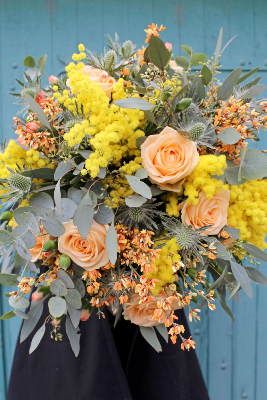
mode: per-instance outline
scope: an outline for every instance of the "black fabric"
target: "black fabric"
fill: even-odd
[[[179,340],[175,346],[169,341],[168,345],[160,336],[163,352],[158,354],[142,337],[137,326],[123,319],[113,328],[114,317],[106,310],[106,318],[99,319],[95,311],[90,317],[89,321],[81,322],[81,346],[80,355],[76,359],[71,349],[66,333],[62,328],[63,342],[56,342],[50,338],[51,325],[47,323],[46,332],[42,341],[36,350],[29,356],[29,351],[31,340],[35,332],[44,323],[44,319],[48,314],[48,308],[46,303],[44,313],[35,330],[22,344],[18,343],[16,348],[7,400],[155,400],[209,400],[196,355],[194,350],[186,351],[181,351]],[[189,331],[183,311],[179,310],[177,314],[179,318],[179,323],[184,325],[188,334]]]

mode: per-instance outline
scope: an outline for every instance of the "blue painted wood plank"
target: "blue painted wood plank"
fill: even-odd
[[[95,51],[99,54],[103,53],[104,43],[105,45],[105,39],[103,33],[103,25],[102,18],[104,10],[103,9],[103,2],[101,1],[96,2],[92,1],[76,0],[77,4],[77,13],[78,33],[79,43],[83,43],[88,50]],[[106,32],[113,36],[114,36],[114,31],[110,32]]]

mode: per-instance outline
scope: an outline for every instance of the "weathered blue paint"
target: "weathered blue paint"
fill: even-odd
[[[70,60],[79,43],[84,43],[87,48],[101,52],[105,43],[104,35],[118,33],[122,42],[129,38],[140,48],[145,40],[144,29],[152,22],[165,25],[166,29],[161,35],[162,39],[172,43],[175,56],[182,55],[181,44],[186,44],[193,47],[194,52],[205,52],[210,58],[214,51],[220,27],[224,27],[224,44],[235,35],[239,34],[222,55],[223,72],[222,80],[229,71],[240,66],[246,71],[261,65],[262,82],[267,84],[267,29],[266,22],[267,4],[266,0],[245,0],[241,2],[234,0],[192,0],[188,2],[180,0],[97,0],[11,0],[0,2],[0,142],[5,138],[15,137],[10,127],[18,107],[13,105],[13,98],[6,92],[16,92],[19,88],[13,77],[22,78],[22,62],[25,56],[29,54],[37,58],[44,53],[48,54],[46,74],[60,75],[64,69],[64,64]],[[197,343],[197,352],[205,380],[212,400],[236,400],[240,399],[261,400],[266,398],[267,389],[266,368],[267,353],[266,340],[267,319],[266,314],[267,293],[266,288],[253,285],[254,296],[251,301],[242,295],[240,304],[229,302],[237,323],[232,323],[229,317],[218,307],[217,311],[203,310],[201,322],[191,324],[192,334]],[[15,346],[21,321],[17,317],[0,324],[0,400],[4,400]],[[4,293],[9,290],[1,288],[1,313],[8,311],[8,305]],[[258,146],[267,148],[267,140],[261,132],[262,141]],[[259,268],[263,273],[267,273],[266,264],[262,263]]]

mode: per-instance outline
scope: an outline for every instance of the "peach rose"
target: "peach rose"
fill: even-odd
[[[151,182],[157,184],[161,189],[179,192],[184,178],[192,172],[196,166],[199,160],[199,154],[197,150],[196,143],[185,137],[177,131],[169,127],[165,127],[160,134],[149,136],[141,146],[141,155],[144,167],[147,171],[150,178]]]
[[[51,75],[48,79],[49,83],[54,84],[57,82],[58,78],[55,76]]]
[[[42,292],[38,292],[38,291],[37,289],[34,293],[33,291],[31,298],[33,302],[37,302],[41,300],[43,298],[43,294]]]
[[[94,220],[89,233],[85,241],[80,235],[78,229],[73,223],[74,222],[63,223],[65,229],[65,233],[59,237],[58,244],[58,250],[62,253],[67,254],[76,264],[89,271],[105,266],[109,261],[109,255],[105,242],[106,236],[109,226],[96,223]]]
[[[178,72],[183,72],[183,68],[182,67],[177,65],[177,64],[174,60],[170,60],[169,63],[170,67],[174,70]]]
[[[135,324],[140,326],[151,327],[158,325],[164,322],[168,316],[164,313],[159,323],[156,319],[152,319],[155,309],[157,309],[157,302],[153,297],[147,302],[140,304],[139,305],[140,297],[137,293],[132,295],[133,300],[125,304],[125,310],[123,314],[125,319],[130,321]],[[167,294],[162,290],[157,296],[157,298],[165,299]],[[172,306],[172,311],[180,308],[177,301],[173,301]]]
[[[200,192],[197,205],[187,204],[186,202],[182,203],[181,212],[181,217],[183,224],[187,226],[191,224],[194,229],[198,229],[204,226],[212,225],[212,227],[200,233],[204,236],[213,235],[218,234],[223,227],[227,224],[227,213],[229,206],[230,194],[230,190],[224,191],[221,190],[219,194],[215,194],[211,199],[208,199],[203,191]]]
[[[29,251],[32,257],[30,261],[33,262],[35,262],[42,259],[42,251],[41,251],[45,242],[48,240],[49,240],[49,234],[46,234],[45,230],[44,232],[43,230],[43,235],[40,235],[38,238],[35,234],[36,244],[32,249],[29,249]]]
[[[91,80],[95,83],[100,84],[101,89],[103,90],[109,99],[111,99],[111,93],[114,86],[116,82],[114,78],[109,76],[108,75],[106,71],[95,68],[91,66],[87,65],[82,70],[83,74],[89,76],[90,80]]]
[[[87,321],[89,319],[90,315],[89,310],[82,310],[80,318],[81,321]]]

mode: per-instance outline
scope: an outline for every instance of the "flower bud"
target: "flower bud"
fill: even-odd
[[[71,260],[69,256],[65,254],[62,254],[60,257],[59,262],[60,260],[60,266],[62,269],[67,270],[70,266],[71,264]]]
[[[38,291],[37,289],[34,293],[33,291],[31,298],[33,302],[35,302],[40,301],[43,297],[43,293],[38,292]]]
[[[5,221],[9,221],[11,220],[13,216],[13,212],[11,211],[6,211],[2,213],[0,217],[0,220]]]
[[[82,310],[80,318],[81,321],[87,321],[89,319],[90,315],[89,310]]]
[[[45,242],[42,248],[42,252],[50,252],[55,249],[55,245],[54,241],[50,240],[49,240]]]
[[[188,98],[183,98],[183,100],[182,98],[176,106],[175,111],[175,112],[179,111],[183,111],[187,109],[190,105],[192,101],[192,99]]]
[[[187,269],[187,273],[191,278],[195,278],[197,277],[197,273],[196,269],[192,268],[188,268],[190,269]]]

